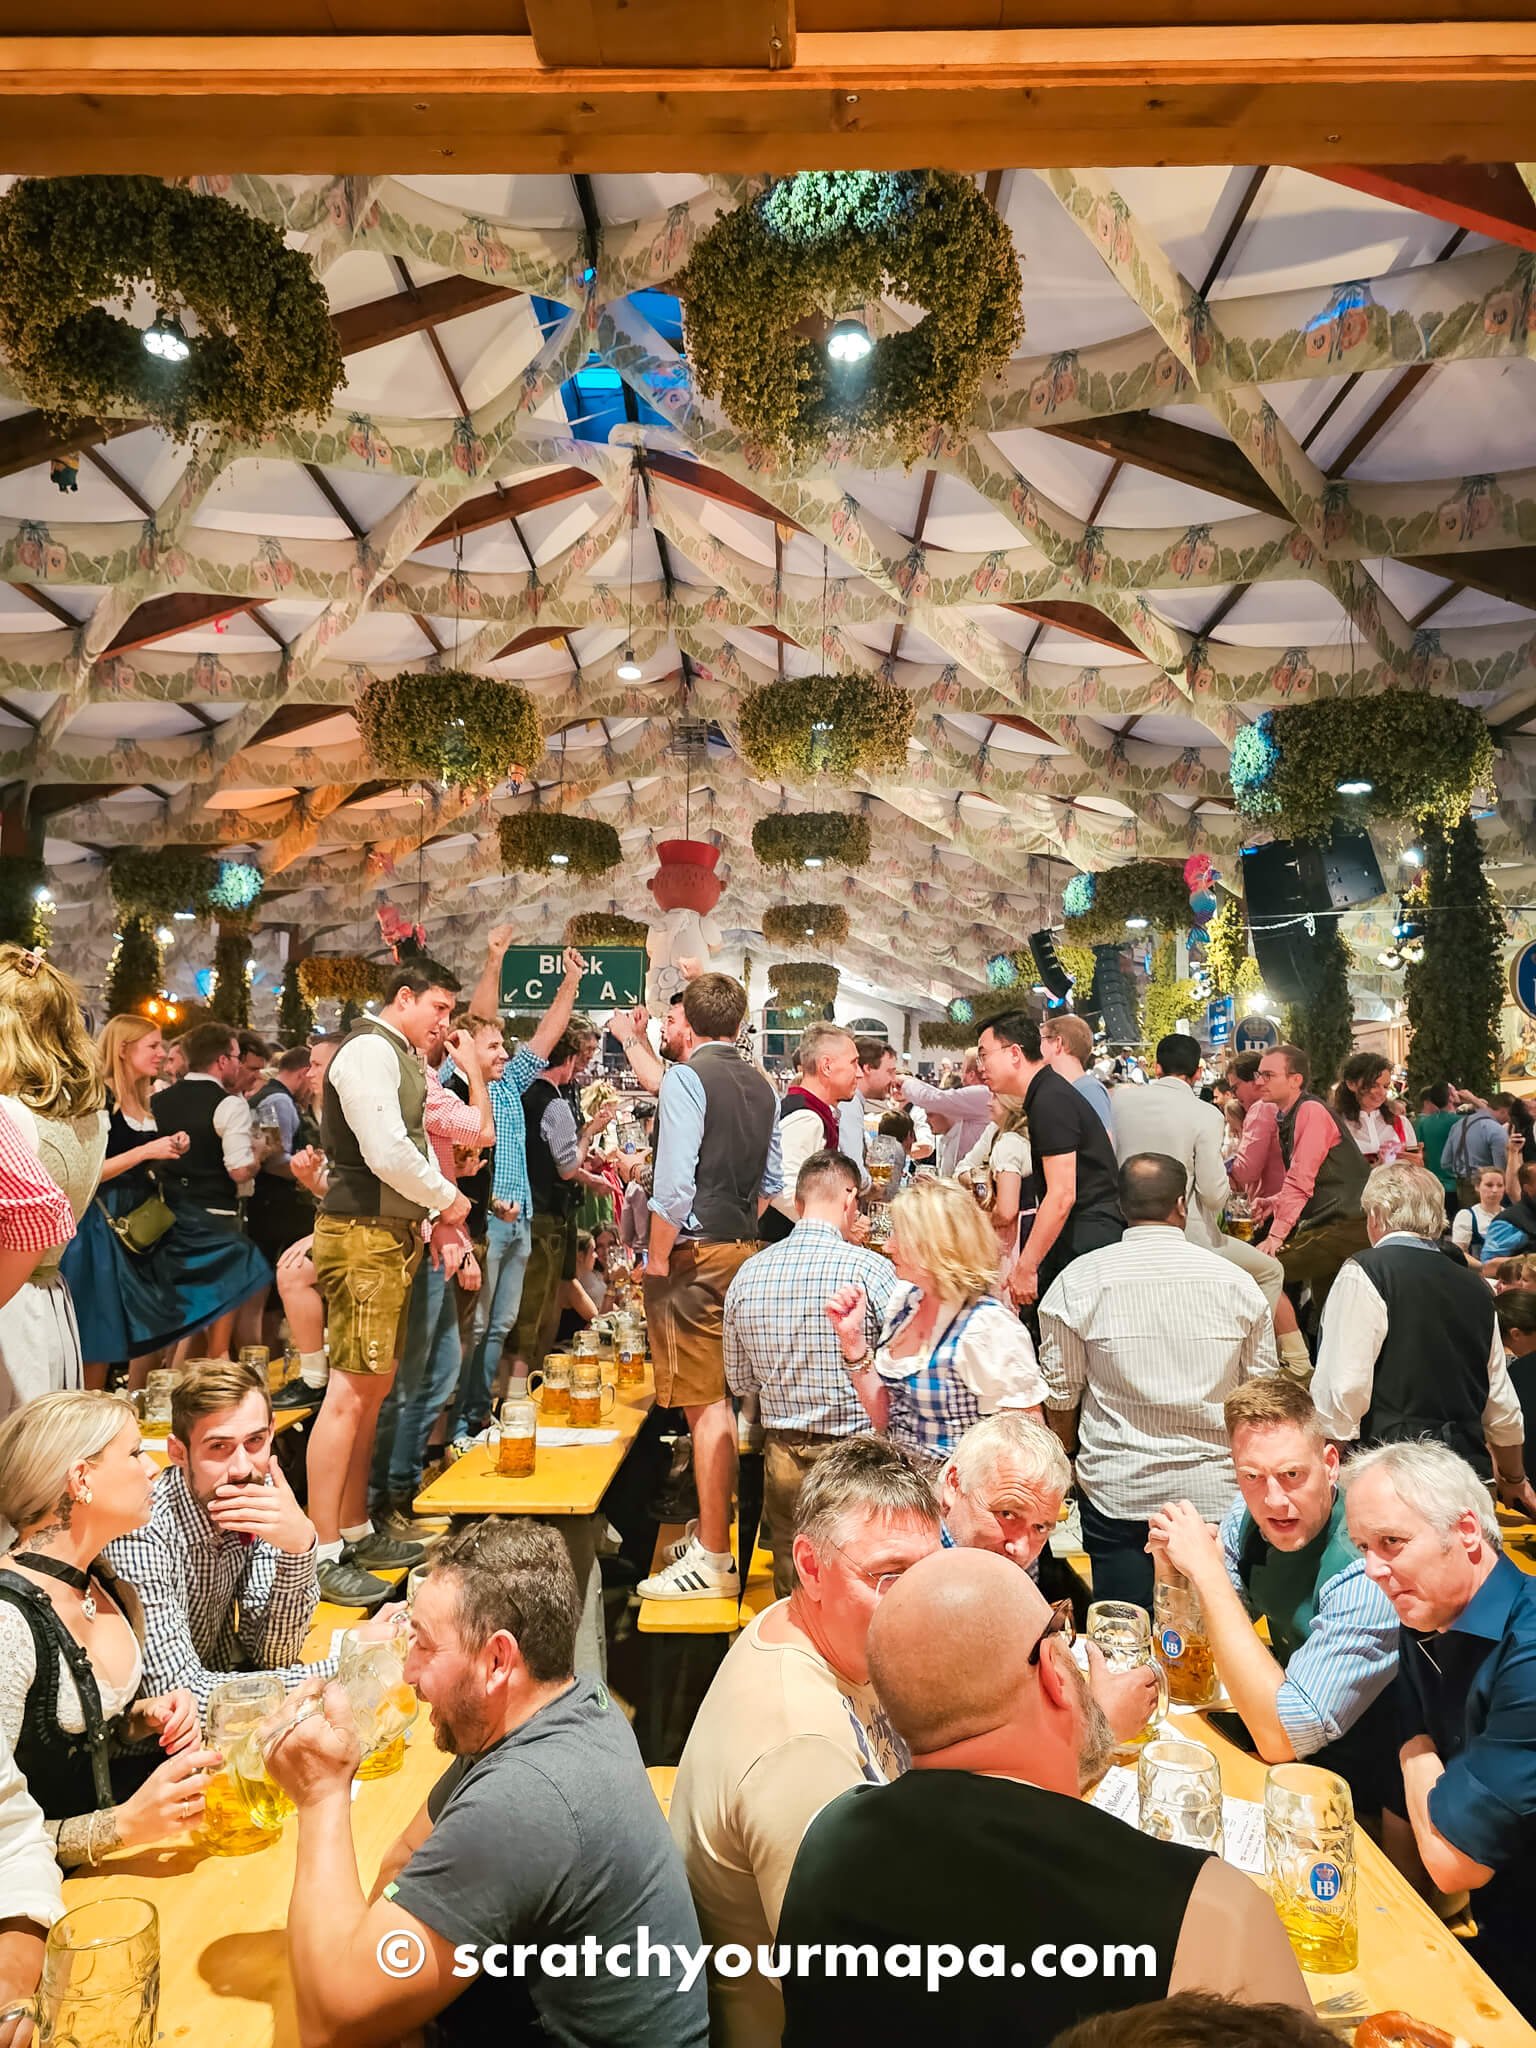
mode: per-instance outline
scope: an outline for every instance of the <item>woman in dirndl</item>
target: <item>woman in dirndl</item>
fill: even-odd
[[[0,944],[0,1112],[68,1199],[77,1226],[95,1192],[106,1143],[105,1089],[96,1053],[83,1027],[81,990],[38,951]],[[82,1367],[78,1328],[58,1248],[44,1253],[27,1281],[0,1309],[0,1421],[41,1394],[81,1387]]]

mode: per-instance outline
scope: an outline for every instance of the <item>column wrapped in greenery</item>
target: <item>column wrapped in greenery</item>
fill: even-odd
[[[250,986],[247,970],[251,959],[252,943],[250,924],[247,920],[220,921],[214,951],[215,983],[209,1006],[215,1016],[237,1029],[249,1028],[251,1019]]]
[[[1421,1089],[1448,1080],[1484,1096],[1496,1086],[1500,1012],[1503,1000],[1502,946],[1505,933],[1504,918],[1483,864],[1476,823],[1468,815],[1448,832],[1434,820],[1421,820],[1425,882],[1424,958],[1406,971],[1405,998],[1412,1038],[1409,1057],[1410,1095],[1417,1102]]]
[[[1193,1023],[1204,1007],[1196,1000],[1194,981],[1176,976],[1176,943],[1169,937],[1156,947],[1151,977],[1142,995],[1140,1010],[1141,1036],[1144,1044],[1151,1053],[1161,1038],[1176,1031],[1181,1021]]]
[[[285,965],[279,1004],[279,1033],[285,1047],[293,1047],[307,1042],[315,1028],[314,1012],[306,1001],[300,984],[298,963],[291,960]]]
[[[1351,956],[1335,921],[1319,919],[1315,941],[1322,969],[1316,997],[1309,1003],[1287,1005],[1282,1026],[1286,1040],[1303,1048],[1310,1055],[1313,1087],[1320,1095],[1329,1092],[1353,1043],[1353,1005],[1347,980]]]
[[[153,919],[141,913],[123,918],[120,937],[110,967],[107,988],[108,1014],[115,1015],[140,1011],[146,1002],[158,995],[162,981],[162,959]]]
[[[14,943],[30,949],[43,947],[52,927],[48,905],[38,902],[38,892],[47,888],[47,867],[41,859],[17,855],[0,856],[0,942]]]

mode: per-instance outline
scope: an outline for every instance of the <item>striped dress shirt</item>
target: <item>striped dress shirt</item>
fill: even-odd
[[[1354,1725],[1397,1675],[1400,1623],[1386,1593],[1366,1576],[1363,1559],[1357,1558],[1318,1588],[1317,1609],[1307,1640],[1290,1656],[1276,1700],[1277,1717],[1299,1761],[1334,1741]],[[1240,1571],[1240,1532],[1246,1506],[1239,1495],[1223,1517],[1220,1532],[1222,1554],[1231,1582],[1252,1610]]]
[[[723,1342],[726,1378],[733,1395],[759,1393],[764,1427],[835,1437],[865,1432],[870,1425],[845,1373],[838,1339],[825,1312],[826,1302],[842,1285],[862,1286],[866,1296],[865,1339],[872,1353],[892,1300],[904,1288],[887,1259],[849,1243],[830,1223],[803,1218],[787,1238],[755,1254],[738,1272],[725,1297]]]
[[[1083,1491],[1098,1512],[1115,1519],[1143,1521],[1171,1499],[1188,1498],[1210,1522],[1222,1517],[1236,1489],[1222,1407],[1226,1395],[1245,1379],[1278,1369],[1270,1311],[1254,1280],[1217,1254],[1193,1244],[1175,1226],[1146,1224],[1128,1227],[1121,1242],[1076,1258],[1053,1282],[1040,1306],[1040,1365],[1052,1410],[1081,1408],[1076,1472]]]
[[[184,1687],[192,1692],[205,1721],[211,1689],[225,1676],[242,1671],[273,1672],[289,1688],[310,1677],[335,1675],[334,1658],[307,1664],[297,1661],[318,1601],[316,1549],[294,1556],[260,1540],[216,1529],[178,1466],[169,1467],[155,1484],[149,1524],[107,1544],[105,1555],[113,1571],[138,1591],[145,1617],[143,1695],[149,1697]]]

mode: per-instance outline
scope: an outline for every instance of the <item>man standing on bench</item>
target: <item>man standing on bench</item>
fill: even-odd
[[[766,1077],[739,1053],[735,1042],[747,1009],[744,988],[729,976],[713,973],[695,977],[684,990],[680,1062],[665,1073],[659,1093],[649,1244],[644,1290],[658,1405],[683,1407],[691,1433],[699,1510],[697,1530],[680,1557],[638,1587],[644,1599],[739,1598],[740,1579],[730,1543],[736,1433],[723,1359],[723,1303],[731,1280],[758,1247],[758,1215],[782,1190],[777,1097]]]

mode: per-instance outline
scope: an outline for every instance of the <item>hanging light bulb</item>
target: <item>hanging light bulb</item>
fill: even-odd
[[[857,317],[845,316],[836,322],[827,337],[826,350],[832,361],[842,364],[854,364],[864,361],[872,351],[873,343],[864,322]]]
[[[1130,917],[1125,920],[1127,930],[1143,930],[1148,928],[1149,920],[1144,917]]]
[[[176,935],[168,926],[162,925],[156,928],[155,935],[156,941],[163,946],[174,942]]]
[[[642,670],[637,660],[632,646],[626,646],[623,656],[616,669],[618,679],[628,683],[638,682],[642,677]]]
[[[808,869],[821,869],[824,864],[822,857],[810,856],[804,859],[803,866]]]
[[[143,345],[146,351],[163,361],[178,363],[186,361],[190,353],[190,344],[180,320],[161,309],[143,336]]]
[[[1349,797],[1370,795],[1373,791],[1373,784],[1370,780],[1362,778],[1354,778],[1339,781],[1336,785],[1337,794]]]
[[[570,857],[566,852],[555,851],[549,855],[550,864],[559,867],[569,866]]]

